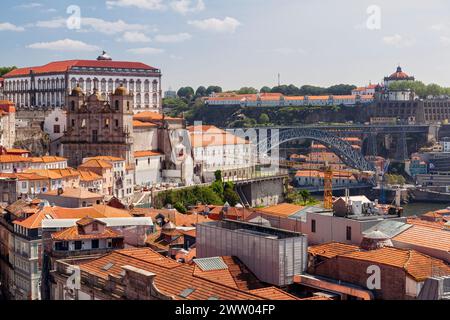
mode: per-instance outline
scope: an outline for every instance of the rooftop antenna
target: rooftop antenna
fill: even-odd
[[[281,76],[279,72],[278,75],[278,86],[281,86]]]

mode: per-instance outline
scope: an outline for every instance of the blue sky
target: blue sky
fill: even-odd
[[[43,64],[55,60],[96,58],[101,50],[105,50],[116,60],[141,61],[162,69],[164,89],[184,86],[219,85],[226,89],[235,89],[244,86],[260,87],[264,85],[275,86],[280,72],[282,83],[299,85],[310,84],[327,86],[338,83],[364,84],[378,82],[385,76],[393,72],[399,62],[406,72],[427,83],[433,82],[450,87],[450,1],[444,0],[369,0],[115,0],[48,1],[44,0],[22,1],[3,0],[0,15],[0,65],[30,66]],[[80,7],[81,29],[67,26],[68,8],[74,5]]]

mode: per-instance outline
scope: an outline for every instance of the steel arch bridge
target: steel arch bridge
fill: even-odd
[[[365,159],[362,153],[354,149],[348,142],[343,140],[339,137],[329,132],[311,128],[294,128],[290,129],[281,129],[271,133],[271,137],[260,141],[257,146],[258,153],[270,151],[284,143],[300,139],[305,139],[317,141],[324,145],[331,150],[348,166],[361,171],[375,171],[374,166]]]

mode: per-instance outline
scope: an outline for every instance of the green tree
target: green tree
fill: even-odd
[[[269,117],[266,113],[262,113],[259,118],[259,124],[268,124],[270,122],[270,118]]]
[[[299,194],[303,201],[304,205],[306,205],[308,201],[311,197],[311,195],[309,191],[307,190],[301,190],[300,192],[299,190]]]
[[[179,212],[184,214],[187,213],[187,210],[183,203],[179,202],[177,202],[174,206],[175,209]]]
[[[203,97],[207,96],[207,89],[203,86],[199,86],[195,93],[195,95],[198,97]]]
[[[2,76],[8,73],[13,70],[17,69],[17,67],[16,66],[12,66],[8,67],[4,66],[5,67],[0,67],[0,76]]]
[[[254,88],[250,87],[243,87],[236,93],[241,94],[256,94],[257,92],[258,91]]]
[[[183,87],[178,90],[177,95],[180,97],[186,98],[190,100],[194,95],[194,89],[191,87]]]
[[[261,88],[260,91],[262,93],[270,93],[272,89],[270,87],[266,86],[265,86]]]
[[[222,93],[222,88],[218,86],[209,86],[206,91],[206,95],[208,96],[212,94],[213,93]]]

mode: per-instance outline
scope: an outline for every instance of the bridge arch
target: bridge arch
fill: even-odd
[[[374,166],[366,160],[362,153],[354,149],[348,142],[329,132],[311,128],[293,128],[289,129],[282,129],[272,130],[272,134],[270,138],[264,139],[258,142],[257,147],[258,152],[272,150],[284,143],[291,141],[302,139],[306,139],[319,142],[331,150],[348,166],[363,171],[375,171]]]

